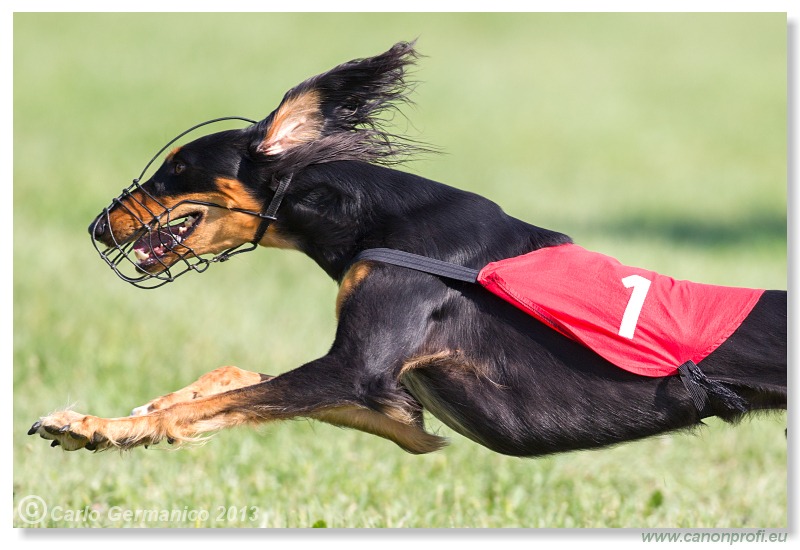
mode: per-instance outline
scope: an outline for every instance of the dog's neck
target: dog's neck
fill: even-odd
[[[290,191],[275,223],[277,233],[311,258],[335,280],[340,280],[353,257],[364,249],[379,247],[392,248],[443,260],[478,269],[491,261],[524,253],[538,248],[571,242],[565,235],[528,224],[503,213],[498,205],[480,196],[400,171],[359,162],[338,162],[315,166],[296,174]]]

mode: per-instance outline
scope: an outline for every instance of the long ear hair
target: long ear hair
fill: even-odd
[[[421,152],[432,152],[431,148],[389,131],[386,126],[399,112],[399,105],[410,102],[408,97],[411,87],[406,78],[409,66],[413,65],[418,56],[413,43],[400,42],[384,53],[373,57],[350,61],[309,79],[288,91],[277,109],[256,126],[257,137],[250,148],[255,157],[275,163],[275,171],[294,171],[312,164],[343,160],[357,160],[387,164],[401,162],[411,155]]]

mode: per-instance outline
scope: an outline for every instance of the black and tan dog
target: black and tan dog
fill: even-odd
[[[222,254],[253,241],[263,246],[296,249],[308,255],[341,287],[336,303],[338,326],[333,345],[325,356],[275,377],[230,367],[217,368],[187,387],[135,409],[133,416],[105,419],[65,410],[42,418],[29,430],[68,450],[126,448],[165,441],[183,443],[208,432],[237,425],[305,417],[378,435],[413,453],[427,453],[443,447],[445,439],[425,431],[422,411],[426,409],[454,430],[495,451],[511,455],[528,456],[603,446],[697,425],[702,416],[678,376],[644,377],[622,370],[600,356],[475,285],[375,261],[351,262],[361,250],[380,247],[406,251],[478,269],[490,262],[569,242],[569,237],[510,217],[488,199],[385,166],[415,151],[415,144],[384,131],[385,114],[407,98],[406,68],[417,58],[412,44],[401,43],[379,56],[345,63],[290,90],[274,113],[250,127],[207,135],[172,151],[152,178],[121,196],[89,227],[93,238],[111,248],[127,246],[140,274],[159,275],[189,259]],[[736,393],[747,404],[743,412],[712,403],[713,413],[731,421],[751,410],[786,409],[786,291],[766,291],[738,329],[699,365],[706,376]],[[276,212],[267,212],[277,194],[282,202]]]

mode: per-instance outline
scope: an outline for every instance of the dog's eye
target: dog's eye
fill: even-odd
[[[186,167],[184,163],[176,163],[173,168],[173,171],[175,175],[179,175],[184,171]]]

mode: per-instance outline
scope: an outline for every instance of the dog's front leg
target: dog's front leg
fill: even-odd
[[[224,366],[205,374],[191,384],[181,389],[152,400],[147,403],[132,410],[131,416],[141,416],[159,410],[164,409],[181,402],[185,402],[237,389],[259,383],[272,378],[274,376],[244,370],[233,366]]]
[[[375,401],[368,403],[361,397],[347,366],[333,356],[327,356],[285,374],[229,391],[177,402],[141,415],[109,419],[80,414],[73,411],[61,411],[42,418],[31,427],[29,434],[38,434],[67,450],[120,448],[124,449],[161,442],[180,443],[196,441],[204,434],[243,424],[254,424],[297,417],[309,417],[337,425],[354,428],[392,440],[409,452],[422,453],[437,450],[445,441],[424,431],[421,420],[421,411],[410,404],[406,397],[396,399],[388,398],[377,405]]]

